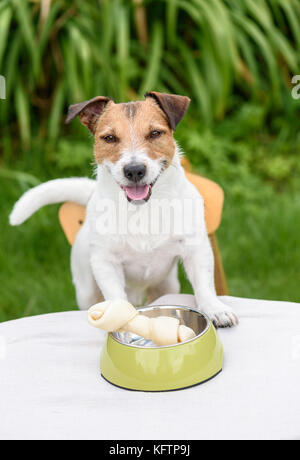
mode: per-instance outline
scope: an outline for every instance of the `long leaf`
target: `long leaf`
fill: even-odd
[[[18,171],[0,167],[0,177],[2,177],[6,179],[12,179],[22,183],[25,183],[33,187],[38,185],[42,182],[34,176],[28,173],[22,171]]]
[[[158,81],[158,77],[162,55],[163,45],[163,37],[161,25],[159,23],[155,23],[153,30],[152,39],[151,41],[152,43],[150,55],[148,59],[148,66],[145,72],[145,76],[140,88],[139,92],[142,96],[146,92],[155,89]]]
[[[176,37],[176,32],[179,8],[177,3],[173,0],[167,0],[166,11],[166,23],[167,35],[168,43],[171,47],[175,45],[176,43],[177,35]]]
[[[127,100],[127,87],[128,69],[129,41],[129,33],[128,12],[118,1],[115,6],[116,16],[115,15],[117,35],[116,41],[117,57],[117,62],[119,73],[119,85],[118,96],[119,100]]]
[[[12,0],[15,8],[14,8],[20,29],[22,32],[25,44],[26,44],[29,51],[32,61],[32,66],[35,77],[37,77],[39,70],[38,50],[37,45],[34,34],[34,27],[30,13],[27,1],[21,0]]]
[[[187,46],[182,42],[180,42],[179,45],[184,61],[185,66],[191,80],[190,82],[193,89],[193,94],[198,104],[199,109],[202,116],[202,121],[203,125],[210,126],[212,119],[212,115],[211,106],[205,83],[200,71]]]
[[[237,22],[242,28],[254,41],[258,47],[261,51],[267,65],[269,72],[270,80],[273,93],[273,98],[278,100],[279,96],[280,78],[279,78],[277,65],[275,57],[271,47],[268,41],[264,35],[255,23],[239,14],[234,14],[234,17]]]
[[[22,144],[22,148],[28,149],[30,145],[31,138],[30,115],[29,105],[27,96],[25,91],[20,82],[18,84],[15,90],[15,104],[18,122]]]
[[[65,100],[64,99],[65,94],[64,89],[64,80],[58,84],[55,94],[49,119],[48,132],[48,136],[50,141],[56,141],[58,137],[61,123]]]
[[[8,7],[1,11],[0,16],[0,73],[2,73],[2,67],[3,55],[7,46],[8,34],[12,18],[12,8]]]
[[[285,0],[278,0],[278,4],[280,5],[284,12],[287,20],[290,26],[290,28],[294,36],[297,45],[298,53],[300,52],[300,29],[299,25],[300,19],[300,3],[297,1],[296,3],[287,1]]]

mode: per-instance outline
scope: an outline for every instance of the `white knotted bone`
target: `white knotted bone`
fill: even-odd
[[[88,311],[88,319],[89,323],[93,326],[104,330],[108,332],[118,331],[138,314],[137,310],[128,302],[124,300],[113,300],[98,303],[91,307]]]
[[[185,325],[181,325],[177,318],[163,316],[151,318],[141,314],[127,301],[121,299],[119,300],[105,301],[92,306],[88,311],[88,320],[91,325],[109,332],[130,332],[138,335],[148,340],[152,340],[155,344],[160,346],[171,345],[189,340],[195,337],[194,331]]]

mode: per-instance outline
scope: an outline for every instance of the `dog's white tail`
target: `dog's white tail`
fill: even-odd
[[[68,201],[72,201],[82,205],[86,205],[96,186],[96,181],[86,178],[71,178],[69,179],[58,179],[49,181],[31,189],[21,196],[21,197],[15,204],[9,218],[11,225],[20,225],[39,209],[46,205]]]

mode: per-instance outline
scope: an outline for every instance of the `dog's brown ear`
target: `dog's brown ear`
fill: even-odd
[[[81,123],[87,127],[93,134],[95,133],[96,123],[98,120],[107,104],[111,99],[108,97],[101,96],[97,96],[91,100],[76,104],[70,106],[68,112],[66,123],[70,123],[77,115],[79,115]]]
[[[145,94],[145,98],[150,97],[156,101],[167,117],[171,128],[175,131],[176,127],[181,120],[185,114],[187,110],[190,103],[190,99],[188,97],[184,96],[169,94],[152,91]]]

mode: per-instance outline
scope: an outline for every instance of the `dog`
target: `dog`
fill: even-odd
[[[42,184],[26,192],[16,203],[10,216],[10,225],[19,225],[45,204],[71,201],[87,206],[86,218],[77,236],[71,252],[71,267],[77,302],[80,309],[87,309],[103,299],[127,299],[137,307],[162,295],[180,292],[177,270],[179,259],[183,263],[187,276],[192,284],[198,308],[209,317],[217,327],[230,327],[238,324],[238,316],[216,296],[214,284],[214,259],[205,225],[203,200],[196,188],[186,179],[180,160],[182,153],[173,136],[176,127],[187,111],[190,101],[188,97],[151,91],[145,94],[145,100],[126,103],[116,103],[108,97],[98,96],[88,101],[70,106],[66,122],[71,122],[77,115],[94,137],[94,154],[96,165],[96,180],[81,178],[57,179]],[[166,205],[163,212],[149,220],[152,204],[162,203]],[[168,231],[153,231],[153,224],[171,224]],[[145,225],[139,232],[137,223],[149,222],[151,229]],[[174,231],[174,225],[180,223],[188,223],[178,231]],[[188,218],[182,213],[188,207],[191,211]],[[122,233],[116,223],[119,218],[123,227]]]

